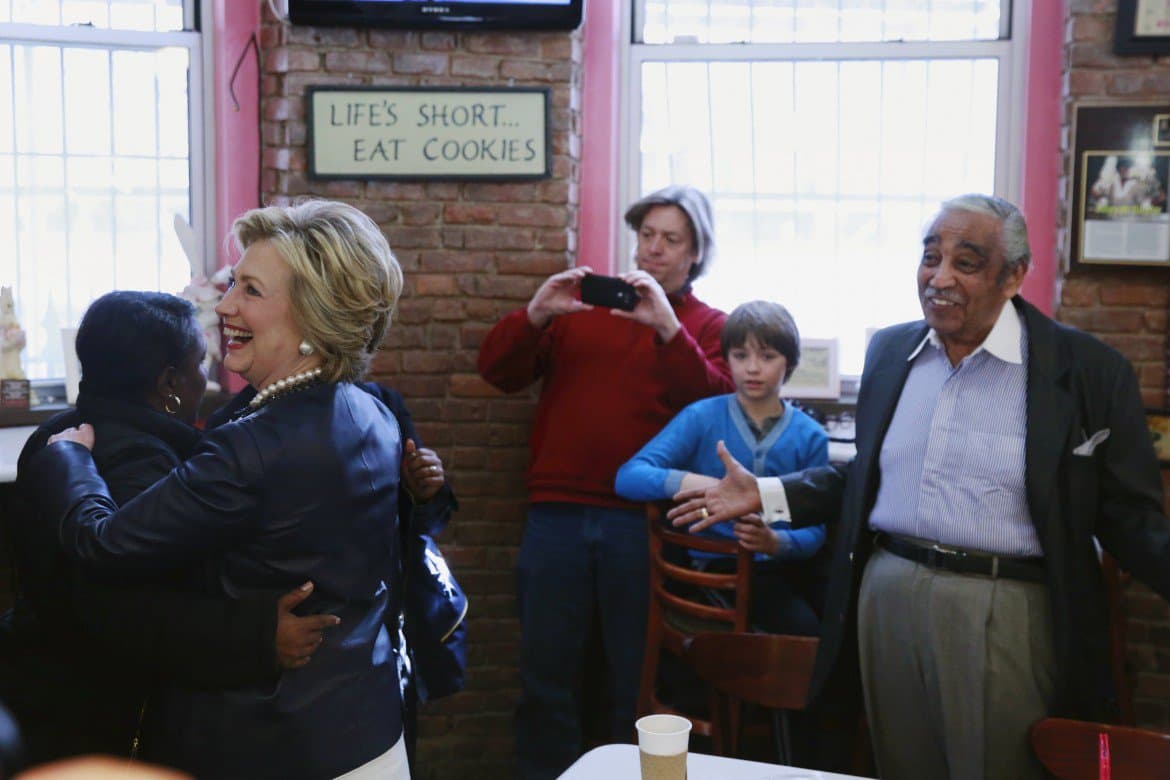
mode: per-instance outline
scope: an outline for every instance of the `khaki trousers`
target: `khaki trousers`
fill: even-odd
[[[877,546],[864,572],[859,601],[859,634],[861,667],[867,714],[880,776],[888,780],[1021,780],[1046,777],[1030,748],[1027,731],[1033,722],[1046,716],[1053,687],[1053,659],[1051,613],[1047,588],[1042,584],[935,570],[901,558]]]

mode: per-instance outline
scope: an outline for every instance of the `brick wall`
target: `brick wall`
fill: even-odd
[[[1146,406],[1170,406],[1167,400],[1167,306],[1170,301],[1170,275],[1166,271],[1137,269],[1087,270],[1083,267],[1063,275],[1058,319],[1095,334],[1130,358],[1139,375]],[[1071,132],[1072,103],[1080,101],[1148,101],[1170,103],[1170,57],[1118,57],[1112,53],[1116,0],[1070,0],[1066,3],[1063,140],[1061,149],[1064,158],[1059,225],[1062,256],[1067,260],[1072,187]],[[1170,607],[1145,587],[1134,584],[1127,587],[1129,662],[1134,673],[1136,713],[1140,724],[1158,728],[1170,728]]]
[[[519,630],[514,608],[514,566],[525,510],[523,477],[534,394],[503,398],[479,379],[474,367],[481,336],[504,313],[523,304],[547,275],[569,267],[575,245],[580,134],[580,39],[578,33],[462,33],[293,27],[275,22],[265,8],[260,37],[261,81],[262,195],[266,203],[281,203],[303,195],[342,199],[364,210],[383,227],[406,274],[406,290],[384,349],[374,363],[373,378],[398,388],[406,398],[425,444],[440,453],[462,506],[440,543],[470,599],[470,666],[467,692],[424,708],[420,731],[420,778],[501,778],[513,776],[512,716],[519,690],[517,667]],[[313,181],[306,174],[305,88],[311,85],[542,86],[551,87],[552,178],[521,183]]]

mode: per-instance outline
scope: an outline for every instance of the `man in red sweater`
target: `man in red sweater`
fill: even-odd
[[[591,270],[582,266],[553,275],[542,284],[526,307],[506,315],[487,335],[479,352],[478,371],[489,383],[508,393],[544,379],[531,439],[527,481],[531,503],[518,563],[518,603],[522,632],[520,668],[524,693],[517,715],[517,745],[520,776],[528,780],[555,778],[581,754],[580,692],[585,650],[593,612],[599,615],[609,677],[610,735],[615,742],[631,740],[645,638],[648,597],[648,542],[643,507],[614,495],[615,471],[684,407],[697,399],[733,391],[729,370],[721,354],[720,337],[726,315],[694,298],[690,283],[705,271],[714,251],[711,206],[700,190],[672,185],[631,205],[624,219],[637,232],[636,269],[621,275],[641,296],[632,312],[593,307],[580,301],[579,283]]]

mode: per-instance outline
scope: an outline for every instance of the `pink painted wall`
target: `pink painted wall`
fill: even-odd
[[[215,133],[217,196],[215,206],[216,234],[220,239],[227,234],[233,220],[244,211],[259,205],[259,110],[258,89],[259,69],[256,49],[248,47],[250,37],[259,30],[259,3],[239,0],[213,0],[215,87]],[[242,55],[243,61],[234,81],[234,93],[239,106],[233,103],[229,89],[232,72]],[[219,265],[226,263],[228,258],[221,256]]]
[[[259,31],[260,3],[246,0],[213,0],[212,6],[214,59],[215,119],[215,201],[214,205],[216,266],[221,267],[235,259],[227,256],[228,245],[224,242],[233,220],[243,212],[259,205],[259,69],[257,48],[248,48],[251,36]],[[229,391],[238,391],[246,384],[238,376],[225,372],[221,379]],[[232,83],[232,74],[242,55],[244,59]]]
[[[588,3],[583,30],[584,38],[582,120],[582,152],[578,224],[579,240],[578,265],[588,265],[599,274],[614,274],[620,265],[615,255],[620,206],[617,202],[619,145],[619,62],[622,3],[606,1]]]
[[[1022,287],[1022,294],[1045,313],[1052,315],[1056,296],[1056,278],[1059,261],[1057,247],[1059,186],[1061,159],[1060,142],[1062,38],[1057,32],[1063,27],[1064,3],[1060,0],[1032,0],[1032,15],[1028,48],[1027,79],[1027,97],[1024,126],[1025,136],[1023,190],[1020,206],[1029,225],[1029,238],[1033,254],[1032,267]]]

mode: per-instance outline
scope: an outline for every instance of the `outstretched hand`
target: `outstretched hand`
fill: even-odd
[[[59,441],[69,441],[81,444],[92,451],[95,441],[95,436],[93,427],[87,423],[82,423],[80,426],[67,428],[54,435],[50,436],[47,442],[50,445]]]
[[[717,444],[717,453],[725,468],[726,474],[716,485],[703,489],[679,491],[673,498],[678,504],[667,515],[675,527],[688,526],[691,533],[697,533],[717,523],[735,519],[763,509],[755,476],[732,457],[721,440]]]
[[[324,629],[340,624],[340,618],[331,614],[320,615],[298,616],[292,610],[306,599],[313,592],[313,582],[307,582],[299,587],[283,595],[277,602],[276,656],[280,667],[287,670],[299,668],[308,664],[313,654],[323,641]]]

